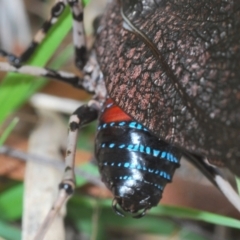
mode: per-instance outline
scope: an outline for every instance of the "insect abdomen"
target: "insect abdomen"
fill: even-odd
[[[166,143],[158,139],[139,123],[134,121],[108,98],[101,115],[99,121],[98,131],[96,139],[96,156],[103,181],[106,185],[113,193],[117,202],[121,207],[125,211],[133,213],[143,209],[145,211],[153,206],[157,205],[162,195],[162,192],[166,184],[171,181],[174,171],[179,165],[180,155],[177,150]]]

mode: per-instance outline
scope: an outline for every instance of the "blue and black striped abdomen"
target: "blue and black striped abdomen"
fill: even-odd
[[[166,184],[171,181],[173,175],[175,170],[179,165],[180,153],[175,149],[163,141],[159,140],[140,124],[134,121],[119,108],[108,99],[100,119],[96,141],[96,156],[103,181],[112,192],[114,194],[116,203],[125,211],[135,213],[141,210],[145,211],[153,206],[157,205],[162,195],[163,190]]]

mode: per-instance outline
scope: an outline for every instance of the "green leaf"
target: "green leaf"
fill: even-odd
[[[12,188],[1,193],[0,198],[0,219],[5,220],[12,221],[20,219],[22,214],[23,196],[23,185],[21,184],[18,185],[13,187]]]
[[[156,216],[165,216],[182,218],[186,219],[197,220],[206,222],[219,225],[240,229],[240,221],[236,219],[204,211],[189,208],[173,206],[162,205],[158,205],[157,207],[151,209],[151,211],[147,214],[150,214]]]
[[[19,118],[15,117],[6,128],[3,132],[0,137],[0,146],[2,146],[4,142],[5,142],[7,138],[15,127],[19,121]]]

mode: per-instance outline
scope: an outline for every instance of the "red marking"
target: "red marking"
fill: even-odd
[[[112,100],[113,99],[108,98],[104,105],[104,110],[101,116],[100,117],[100,121],[103,121],[105,123],[114,122],[125,121],[129,121],[133,119],[128,115],[120,108],[116,105],[114,103]],[[113,105],[109,107],[105,107],[110,104],[112,103]]]

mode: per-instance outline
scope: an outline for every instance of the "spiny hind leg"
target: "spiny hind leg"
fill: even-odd
[[[63,178],[59,186],[59,192],[58,197],[54,203],[51,209],[45,219],[38,231],[37,236],[33,239],[38,240],[43,239],[49,227],[53,221],[56,215],[60,210],[73,193],[76,185],[75,180],[74,168],[75,162],[75,156],[77,140],[79,128],[80,128],[84,125],[89,123],[97,119],[100,108],[100,103],[95,100],[90,100],[89,103],[78,108],[71,116],[69,122],[69,126],[68,141],[65,160],[65,169]]]

